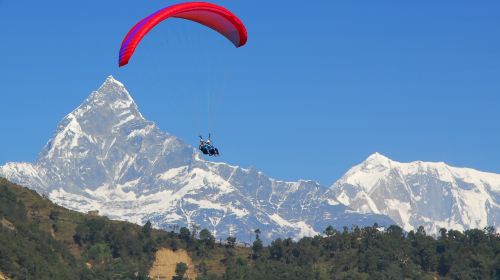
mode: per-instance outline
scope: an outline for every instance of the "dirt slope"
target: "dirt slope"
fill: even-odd
[[[175,269],[177,264],[182,262],[188,265],[187,277],[190,279],[195,279],[196,277],[195,268],[191,258],[189,256],[186,251],[181,249],[174,251],[170,249],[161,249],[156,252],[155,261],[153,265],[150,270],[149,275],[152,279],[157,279],[170,280],[175,274]]]
[[[1,271],[0,273],[0,280],[11,280],[9,278],[5,276]]]

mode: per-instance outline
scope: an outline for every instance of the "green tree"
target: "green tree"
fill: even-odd
[[[96,263],[101,264],[108,263],[111,259],[112,258],[111,251],[108,245],[104,243],[97,243],[99,244],[92,245],[87,251],[88,260],[92,260]]]
[[[197,271],[200,276],[206,277],[208,274],[208,267],[206,263],[202,261],[199,265],[196,266]]]
[[[189,242],[191,238],[191,234],[189,229],[185,227],[183,227],[180,229],[180,233],[179,235],[180,239],[185,240],[183,241]]]
[[[205,229],[204,229],[200,231],[199,237],[200,241],[204,242],[206,246],[210,248],[214,248],[215,244],[215,239],[211,232],[209,230]]]
[[[252,247],[252,257],[253,259],[257,259],[262,256],[263,249],[264,249],[262,241],[261,242],[260,238],[254,241]]]
[[[172,277],[172,280],[181,280],[185,279],[184,277],[188,269],[188,265],[185,263],[181,262],[176,264],[176,270],[175,268],[176,275]]]
[[[236,243],[236,239],[237,241],[236,237],[230,237],[232,236],[228,237],[227,236],[226,242],[227,240],[227,247],[230,248],[234,248]]]
[[[151,222],[148,220],[144,226],[142,228],[142,234],[143,234],[145,238],[151,238],[152,226]]]
[[[333,236],[336,232],[336,231],[331,225],[329,226],[325,229],[324,234],[328,237],[329,237]]]
[[[260,235],[261,233],[260,229],[255,229],[254,232],[256,236],[256,240],[259,240],[260,239]]]

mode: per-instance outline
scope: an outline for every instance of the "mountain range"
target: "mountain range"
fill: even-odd
[[[179,226],[197,225],[210,230],[218,237],[236,236],[241,242],[250,242],[255,228],[260,228],[265,242],[280,237],[297,237],[320,234],[329,224],[337,228],[378,224],[383,227],[396,223],[408,231],[422,225],[429,232],[435,233],[442,227],[461,229],[500,225],[500,175],[461,168],[450,167],[443,163],[399,163],[377,153],[349,171],[329,188],[310,180],[288,182],[274,179],[253,168],[246,168],[205,160],[196,149],[176,137],[161,130],[156,124],[145,119],[124,85],[110,76],[99,89],[91,94],[83,103],[60,122],[54,135],[48,142],[35,163],[8,163],[0,167],[0,176],[35,190],[62,206],[82,212],[97,210],[110,218],[142,223],[150,220],[156,227],[169,230]]]
[[[498,229],[500,225],[500,174],[482,172],[472,169],[451,167],[442,162],[434,163],[418,161],[410,163],[401,163],[390,159],[380,154],[376,153],[362,163],[352,168],[339,180],[331,186],[330,191],[337,200],[362,213],[375,213],[386,214],[407,231],[414,230],[423,225],[428,232],[435,234],[442,228],[461,230],[472,228],[483,228],[487,226],[493,226]]]
[[[43,149],[35,163],[8,163],[0,168],[0,175],[14,182],[28,187],[48,196],[51,200],[67,208],[83,212],[95,210],[111,218],[140,223],[150,220],[156,227],[167,229],[195,224],[212,231],[218,237],[235,236],[242,242],[251,241],[253,230],[259,228],[263,233],[262,238],[267,241],[280,237],[297,237],[321,233],[329,224],[341,229],[345,225],[371,225],[376,222],[383,226],[394,222],[386,216],[378,214],[361,214],[340,203],[334,198],[325,196],[326,188],[313,181],[286,182],[273,179],[258,171],[204,160],[198,151],[174,136],[160,130],[156,124],[145,119],[123,84],[109,76],[102,86],[88,97],[83,103],[60,122],[54,135]]]

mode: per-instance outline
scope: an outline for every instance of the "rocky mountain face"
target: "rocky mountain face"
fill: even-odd
[[[204,160],[197,150],[171,135],[162,131],[153,123],[144,119],[124,85],[109,76],[103,85],[61,121],[54,135],[44,148],[35,163],[8,163],[0,167],[0,175],[16,183],[26,186],[46,195],[55,202],[67,208],[83,212],[97,210],[111,218],[140,223],[150,220],[157,227],[169,230],[175,226],[188,226],[193,224],[209,229],[218,237],[236,236],[242,242],[250,242],[254,229],[260,228],[266,241],[280,237],[296,237],[320,233],[329,225],[339,228],[355,225],[364,226],[377,222],[381,226],[393,223],[391,219],[377,211],[366,211],[362,214],[355,212],[338,201],[332,191],[312,181],[286,182],[273,179],[258,171]],[[338,195],[345,202],[344,196]]]
[[[328,194],[342,203],[362,213],[374,213],[387,215],[406,230],[416,229],[422,224],[428,233],[437,233],[442,228],[462,230],[472,228],[483,228],[487,226],[493,226],[498,230],[500,226],[500,174],[486,173],[471,169],[451,167],[442,162],[438,163],[421,162],[403,163],[397,162],[377,153],[371,156],[362,163],[352,168],[339,180],[332,185]]]

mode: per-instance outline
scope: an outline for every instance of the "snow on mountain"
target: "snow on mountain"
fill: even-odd
[[[94,92],[77,108],[61,121],[54,135],[44,148],[35,163],[9,163],[0,167],[0,175],[14,182],[31,188],[46,195],[55,202],[68,208],[83,212],[97,210],[111,218],[140,223],[151,220],[154,225],[168,230],[175,225],[184,226],[194,224],[209,229],[221,239],[233,234],[242,242],[251,240],[253,229],[260,228],[266,240],[281,237],[294,237],[317,234],[330,225],[338,227],[357,225],[371,225],[376,222],[383,226],[393,222],[386,216],[377,214],[361,214],[353,211],[340,203],[334,198],[326,196],[328,189],[312,181],[284,182],[270,178],[258,171],[204,160],[197,150],[171,135],[160,130],[155,124],[144,119],[130,95],[122,84],[110,76],[98,90]]]
[[[472,228],[482,228],[489,226],[500,227],[500,174],[486,173],[471,169],[451,167],[442,162],[436,163],[422,162],[402,163],[394,161],[377,153],[372,155],[362,163],[352,168],[339,180],[331,186],[329,195],[346,205],[362,213],[369,213],[386,214],[406,230],[412,230],[418,228],[421,224],[429,233],[437,233],[441,227],[461,230]]]

